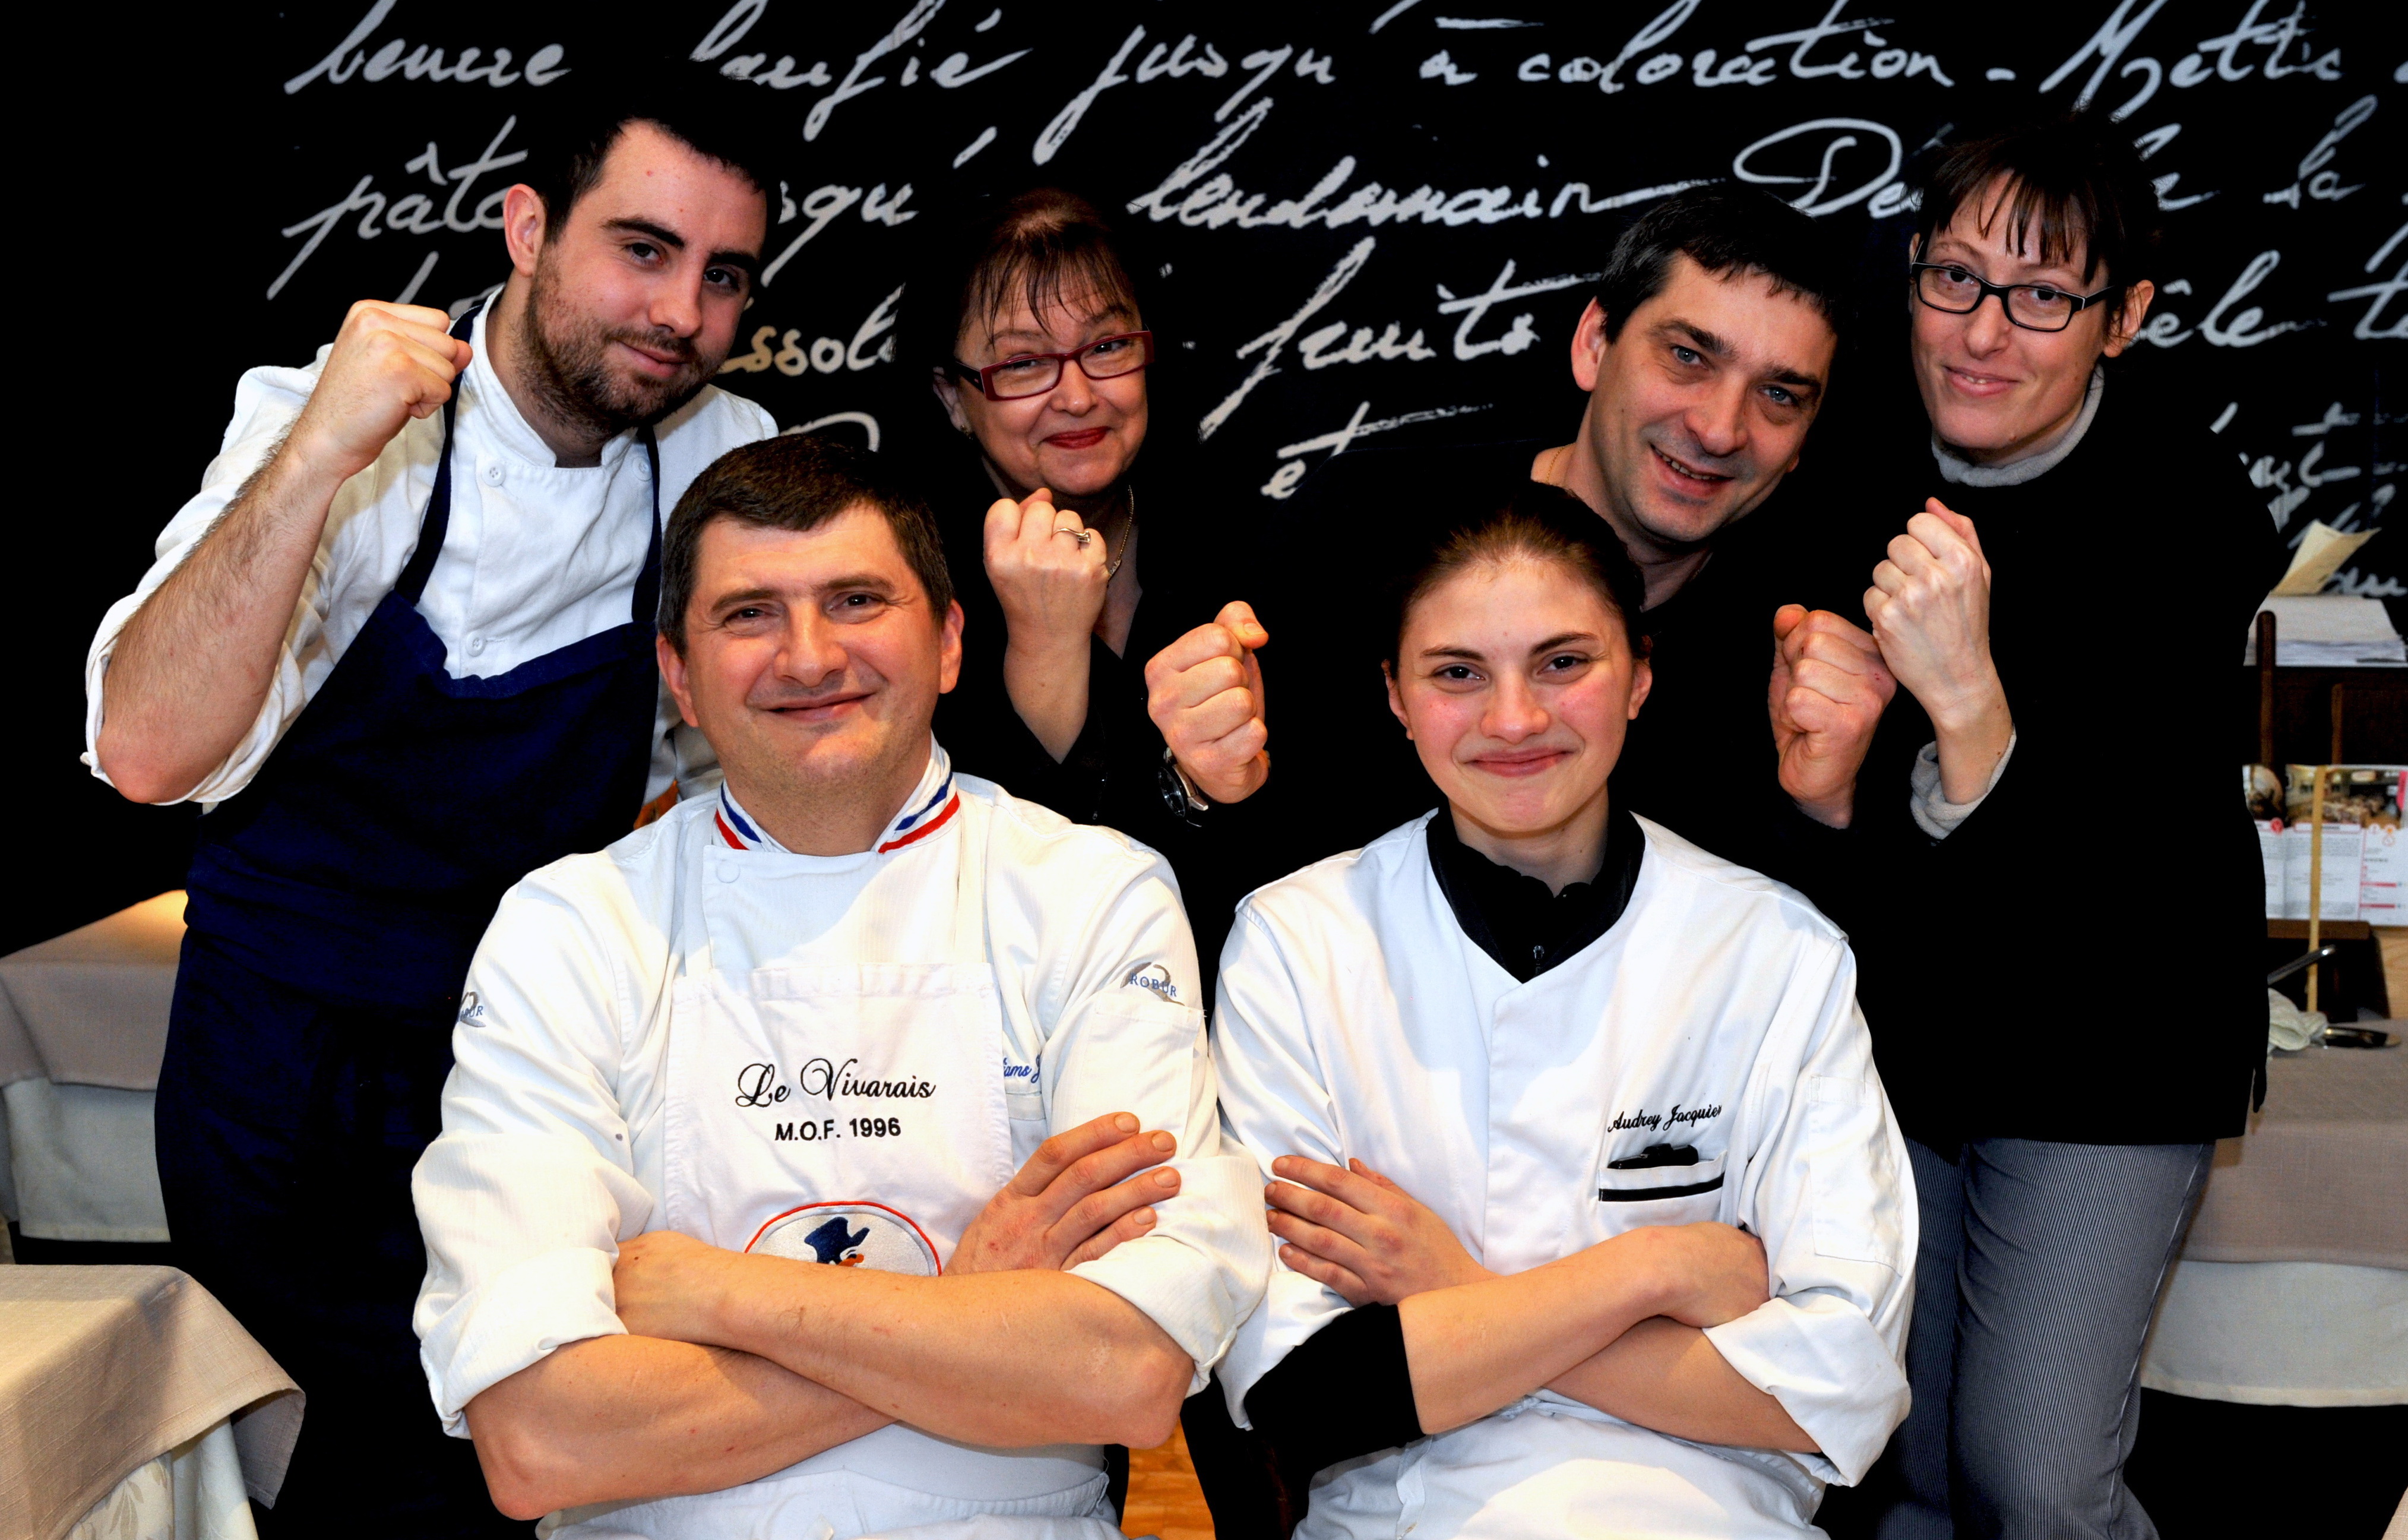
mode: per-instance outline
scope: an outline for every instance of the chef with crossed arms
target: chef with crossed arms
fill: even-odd
[[[1157,1445],[1259,1299],[1270,1255],[1252,1159],[1222,1152],[1193,944],[1167,865],[1150,851],[953,772],[929,729],[937,698],[958,676],[961,620],[930,515],[847,447],[790,436],[735,450],[697,479],[673,514],[664,551],[662,674],[726,770],[724,784],[608,848],[538,870],[507,897],[473,963],[438,1136],[415,1173],[430,1267],[415,1317],[437,1411],[474,1442],[499,1506],[580,1540],[709,1534],[804,1540],[894,1533],[1008,1540],[1111,1540],[1101,1445]]]

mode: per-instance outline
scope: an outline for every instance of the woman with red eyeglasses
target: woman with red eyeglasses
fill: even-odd
[[[1149,383],[1161,351],[1147,325],[1131,265],[1097,209],[1073,194],[1044,188],[1001,203],[937,250],[932,272],[912,286],[927,309],[905,320],[927,356],[937,399],[968,453],[931,455],[927,479],[967,618],[961,682],[941,706],[937,728],[959,766],[1080,822],[1113,826],[1163,852],[1178,870],[1208,974],[1238,894],[1219,875],[1237,807],[1268,775],[1261,673],[1252,653],[1268,639],[1248,606],[1234,602],[1185,506],[1187,479],[1140,458],[1149,429]],[[1203,1000],[1208,978],[1170,981],[1182,1000]]]

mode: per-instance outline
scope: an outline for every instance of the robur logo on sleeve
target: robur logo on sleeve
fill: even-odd
[[[1124,986],[1143,988],[1168,1001],[1177,1001],[1179,993],[1167,966],[1159,962],[1150,962],[1134,969],[1124,981]]]

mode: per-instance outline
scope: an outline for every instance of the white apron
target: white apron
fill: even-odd
[[[1014,1172],[1002,1076],[1003,1021],[984,925],[989,809],[966,798],[951,830],[891,859],[922,869],[921,903],[952,915],[928,961],[810,959],[781,897],[796,884],[827,880],[827,862],[767,850],[702,849],[683,912],[708,959],[673,984],[664,1121],[664,1227],[731,1249],[925,1276],[938,1275],[966,1229]],[[989,1451],[894,1425],[724,1493],[577,1510],[557,1533],[580,1540],[825,1540],[902,1533],[936,1540],[1114,1540],[1098,1450],[1083,1446]]]

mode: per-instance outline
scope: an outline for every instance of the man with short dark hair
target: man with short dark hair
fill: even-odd
[[[1193,944],[1167,864],[1151,851],[953,771],[929,725],[959,671],[961,622],[929,514],[847,447],[790,436],[734,451],[694,483],[669,526],[659,660],[685,719],[717,750],[724,783],[602,851],[553,862],[506,896],[469,971],[442,1122],[414,1184],[430,1263],[416,1314],[427,1377],[446,1425],[473,1436],[497,1504],[568,1537],[722,1535],[801,1540],[894,1533],[982,1540],[1113,1540],[1101,1445],[1155,1446],[1259,1299],[1270,1250],[1252,1158],[1222,1152]]]
[[[1257,880],[1362,842],[1432,805],[1436,796],[1387,713],[1376,651],[1385,620],[1383,569],[1394,552],[1413,550],[1425,510],[1490,506],[1526,479],[1565,487],[1609,523],[1643,574],[1655,688],[1630,736],[1615,781],[1624,803],[1720,856],[1793,880],[1814,862],[1818,833],[1851,822],[1855,776],[1893,685],[1867,632],[1836,613],[1790,601],[1820,596],[1809,540],[1756,515],[1796,466],[1830,387],[1841,326],[1841,267],[1811,220],[1754,189],[1701,188],[1670,197],[1624,232],[1570,338],[1571,376],[1588,398],[1573,439],[1519,439],[1464,449],[1354,451],[1337,457],[1309,480],[1284,529],[1297,541],[1288,591],[1265,596],[1256,608],[1280,643],[1264,660],[1268,684],[1291,703],[1271,721],[1272,787],[1289,833]],[[1836,571],[1828,597],[1844,603],[1862,583]],[[1298,700],[1307,669],[1313,676],[1309,707]]]
[[[538,188],[517,184],[502,199],[509,279],[464,314],[365,299],[307,368],[257,367],[242,377],[223,451],[160,539],[157,564],[104,619],[88,664],[90,763],[131,799],[205,803],[156,1120],[162,1186],[179,1258],[269,1348],[308,1395],[308,1420],[273,1515],[290,1533],[467,1534],[501,1528],[469,1461],[427,1413],[408,1315],[425,1264],[408,1201],[408,1173],[432,1131],[466,961],[503,889],[530,868],[623,834],[682,769],[652,648],[660,510],[720,453],[775,432],[767,413],[708,384],[727,353],[760,259],[770,180],[709,120],[652,108],[602,113]]]

